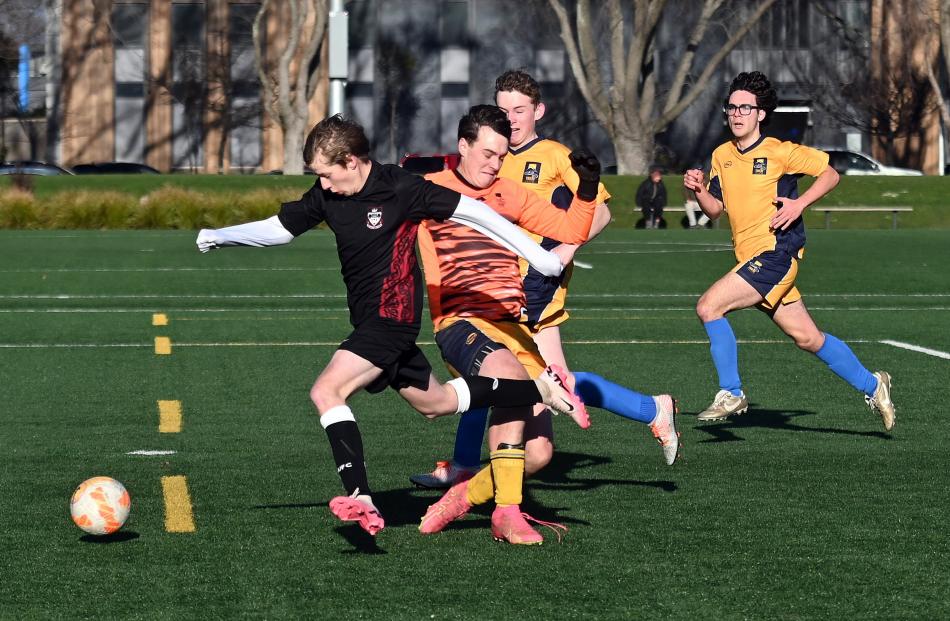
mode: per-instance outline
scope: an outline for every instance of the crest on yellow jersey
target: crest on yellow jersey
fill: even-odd
[[[526,183],[539,184],[540,179],[541,162],[526,162],[523,174],[522,183]]]

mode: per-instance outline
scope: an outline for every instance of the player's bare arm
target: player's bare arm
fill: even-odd
[[[723,203],[710,194],[706,189],[705,184],[705,176],[703,171],[699,169],[689,169],[684,175],[684,188],[694,191],[698,202],[703,212],[711,219],[715,219],[719,217],[724,210]]]
[[[770,225],[773,230],[785,230],[802,214],[807,207],[816,202],[822,197],[835,188],[840,179],[839,175],[831,166],[827,166],[825,170],[817,177],[815,182],[797,199],[778,197],[776,201],[781,201],[782,208],[777,210],[775,215],[772,219]]]

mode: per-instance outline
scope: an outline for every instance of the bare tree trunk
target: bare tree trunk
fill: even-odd
[[[646,171],[653,162],[655,144],[652,134],[648,132],[639,133],[630,132],[614,135],[614,147],[619,171]]]
[[[307,119],[299,116],[294,116],[288,120],[286,129],[283,134],[284,162],[284,171],[288,174],[302,174],[304,166],[308,163],[303,161],[303,149],[304,137],[307,130]]]
[[[304,165],[302,147],[309,120],[309,103],[316,89],[321,47],[327,32],[328,13],[326,0],[283,0],[279,2],[263,0],[252,27],[257,71],[262,85],[262,102],[269,117],[281,127],[284,137],[284,162],[283,169],[286,174],[302,174]],[[270,66],[266,62],[265,44],[261,26],[270,10],[278,10],[278,17],[287,28],[287,36],[278,41],[266,41],[267,46],[283,46],[275,63]]]
[[[755,3],[738,3],[744,17],[730,21],[726,39],[712,57],[702,58],[703,66],[696,66],[696,51],[710,32],[714,16],[726,0],[706,0],[691,2],[691,19],[683,17],[686,36],[682,37],[683,50],[671,52],[678,61],[669,83],[657,84],[654,59],[658,26],[668,0],[630,0],[630,10],[625,11],[620,0],[576,0],[572,17],[566,0],[548,0],[558,21],[569,64],[578,87],[597,122],[603,127],[614,143],[619,173],[644,173],[653,158],[655,136],[664,130],[688,108],[706,88],[722,62],[777,0],[761,0]]]

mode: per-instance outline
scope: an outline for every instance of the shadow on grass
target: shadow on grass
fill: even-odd
[[[85,543],[100,544],[106,544],[119,543],[134,540],[140,537],[139,533],[132,531],[120,531],[107,535],[95,535],[89,534],[82,536],[79,540]]]
[[[664,480],[645,481],[634,479],[582,478],[570,475],[576,471],[612,463],[613,459],[604,456],[556,451],[551,462],[540,472],[528,481],[529,486],[538,489],[563,490],[571,491],[578,490],[590,490],[605,486],[634,486],[654,488],[667,492],[675,492],[677,488],[676,482]]]
[[[891,435],[881,431],[857,431],[849,429],[822,427],[810,427],[796,424],[793,419],[804,416],[814,416],[817,412],[798,410],[779,410],[759,409],[751,405],[749,411],[745,414],[729,418],[721,422],[705,423],[698,423],[693,429],[713,436],[697,443],[712,443],[745,441],[745,439],[736,433],[744,429],[760,428],[792,431],[855,436],[891,440]]]
[[[582,478],[574,476],[579,471],[612,463],[612,458],[601,456],[567,452],[555,452],[552,462],[539,473],[526,481],[522,508],[531,515],[542,520],[570,524],[588,525],[588,521],[562,516],[562,512],[569,512],[571,507],[553,507],[540,505],[531,496],[531,490],[579,491],[590,490],[605,486],[636,486],[656,489],[670,493],[678,490],[674,481],[643,481],[634,479]],[[386,490],[377,490],[372,493],[373,500],[385,519],[387,528],[417,526],[428,507],[444,495],[445,490],[430,490],[411,487],[403,487]],[[337,532],[354,547],[341,553],[386,554],[377,545],[375,539],[355,524],[348,524],[335,528]],[[472,508],[468,516],[451,524],[447,529],[489,529],[494,502]],[[321,502],[256,505],[251,508],[260,510],[283,509],[328,509],[327,501]]]
[[[388,553],[377,545],[376,538],[364,531],[356,523],[340,526],[334,530],[353,547],[350,549],[341,550],[340,554],[353,554],[384,555]]]

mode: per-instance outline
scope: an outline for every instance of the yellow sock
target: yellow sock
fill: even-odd
[[[501,445],[498,449],[490,453],[490,460],[492,475],[494,480],[495,500],[497,506],[520,505],[522,500],[522,490],[525,467],[525,449]]]
[[[467,491],[467,501],[474,506],[486,503],[494,497],[494,485],[490,466],[486,466],[472,477],[468,482]]]

